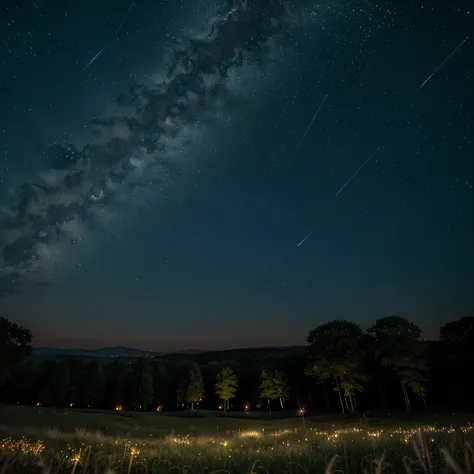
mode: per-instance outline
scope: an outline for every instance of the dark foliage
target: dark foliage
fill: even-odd
[[[291,349],[258,349],[178,355],[159,355],[153,358],[65,357],[28,355],[31,338],[29,331],[2,318],[0,345],[2,352],[0,363],[3,379],[0,402],[88,408],[154,410],[159,406],[168,411],[195,408],[214,410],[222,403],[215,391],[216,376],[225,367],[230,367],[238,380],[237,394],[230,402],[229,411],[267,410],[267,400],[261,400],[261,369],[283,374],[289,389],[284,411],[276,401],[274,408],[284,412],[303,408],[314,414],[337,413],[344,402],[345,411],[370,412],[380,410],[391,413],[407,409],[407,396],[410,409],[417,411],[473,411],[474,403],[470,393],[469,369],[474,361],[473,318],[466,318],[446,324],[440,331],[440,341],[420,341],[419,327],[403,318],[394,316],[378,320],[365,333],[356,325],[346,321],[334,321],[320,326],[309,332],[308,340],[311,346]]]

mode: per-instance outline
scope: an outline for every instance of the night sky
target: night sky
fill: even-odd
[[[474,82],[474,9],[470,1],[283,0],[151,0],[121,1],[6,0],[0,11],[0,313],[32,329],[35,346],[94,348],[119,344],[158,351],[303,344],[310,328],[334,318],[347,319],[366,327],[378,318],[397,313],[420,324],[426,337],[436,337],[443,322],[474,313]]]

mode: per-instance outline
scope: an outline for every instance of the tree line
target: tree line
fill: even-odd
[[[469,368],[474,360],[474,317],[466,317],[445,324],[440,330],[439,340],[430,342],[421,340],[421,330],[417,325],[400,316],[389,316],[378,320],[365,331],[358,325],[350,321],[338,320],[319,325],[308,333],[307,346],[298,351],[269,357],[259,354],[257,350],[174,357],[160,356],[153,359],[123,359],[64,357],[36,357],[31,354],[32,333],[25,328],[0,316],[0,402],[62,407],[144,410],[221,410],[226,414],[230,411],[245,411],[268,410],[270,418],[273,411],[299,410],[300,414],[341,412],[347,414],[378,410],[445,410],[470,411],[474,406],[469,394]]]

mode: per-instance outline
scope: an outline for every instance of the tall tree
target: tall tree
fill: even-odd
[[[261,398],[267,399],[269,410],[269,418],[271,419],[272,415],[271,408],[271,400],[280,399],[280,403],[283,409],[284,407],[284,401],[288,396],[288,390],[285,375],[280,371],[272,371],[262,367],[261,374],[260,394]]]
[[[310,348],[311,363],[307,372],[310,375],[315,376],[321,384],[327,380],[334,380],[342,412],[345,413],[345,405],[348,411],[355,411],[355,393],[363,389],[362,382],[369,379],[363,366],[363,350],[362,345],[363,333],[359,325],[345,320],[336,320],[321,325],[310,331],[307,338]]]
[[[364,373],[357,373],[357,363],[353,363],[348,365],[346,371],[341,379],[341,387],[343,391],[344,395],[344,399],[346,407],[350,412],[354,413],[357,409],[356,398],[356,394],[363,391],[363,387],[362,382],[368,381],[369,377]]]
[[[289,395],[289,390],[287,385],[287,381],[285,375],[282,371],[275,371],[273,375],[273,381],[276,395],[280,402],[281,408],[284,409],[286,401]]]
[[[199,402],[203,399],[204,395],[204,385],[203,378],[201,372],[199,368],[195,368],[190,371],[188,385],[186,391],[185,397],[185,401],[191,405],[191,410],[194,410],[194,404]]]
[[[468,317],[463,317],[458,320],[448,322],[440,328],[440,340],[444,342],[453,344],[470,345],[474,344],[474,316],[466,316]]]
[[[13,368],[23,361],[29,354],[31,349],[32,335],[30,331],[22,326],[10,321],[4,317],[0,317],[0,386],[6,382]]]
[[[269,413],[269,417],[271,420],[271,400],[275,399],[276,397],[272,374],[268,369],[262,368],[261,373],[260,395],[262,399],[267,399],[268,403]]]
[[[411,403],[408,388],[414,393],[419,395],[425,404],[425,385],[427,381],[423,373],[426,369],[426,362],[422,357],[424,350],[420,340],[421,334],[421,329],[414,323],[400,316],[394,315],[377,320],[366,332],[373,338],[376,356],[381,366],[391,368],[399,380],[407,410],[411,410]]]
[[[231,367],[223,367],[217,375],[215,386],[216,394],[223,400],[224,404],[224,411],[226,415],[229,408],[230,399],[235,398],[238,385],[238,381],[237,377]]]
[[[440,358],[437,367],[442,374],[443,385],[451,387],[447,392],[448,399],[451,399],[451,403],[456,403],[463,410],[472,410],[472,397],[460,397],[460,394],[470,392],[466,388],[466,367],[472,367],[474,363],[474,316],[467,316],[454,321],[450,321],[440,328],[440,335],[441,349],[439,353]]]

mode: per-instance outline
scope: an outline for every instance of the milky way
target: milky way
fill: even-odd
[[[283,0],[249,0],[229,3],[227,13],[213,23],[205,38],[185,38],[184,44],[173,52],[165,81],[158,85],[133,84],[128,91],[116,99],[118,114],[94,121],[93,125],[98,139],[83,147],[54,145],[46,152],[50,167],[36,181],[24,183],[18,193],[18,201],[1,224],[0,231],[0,294],[15,293],[21,285],[33,282],[46,283],[45,266],[52,259],[58,246],[76,242],[82,229],[93,226],[99,213],[121,200],[138,187],[162,181],[172,182],[178,170],[166,154],[186,128],[200,123],[212,114],[228,92],[229,74],[251,62],[261,63],[269,53],[268,42],[284,34],[287,27],[296,21],[304,8],[301,1],[297,9]]]

